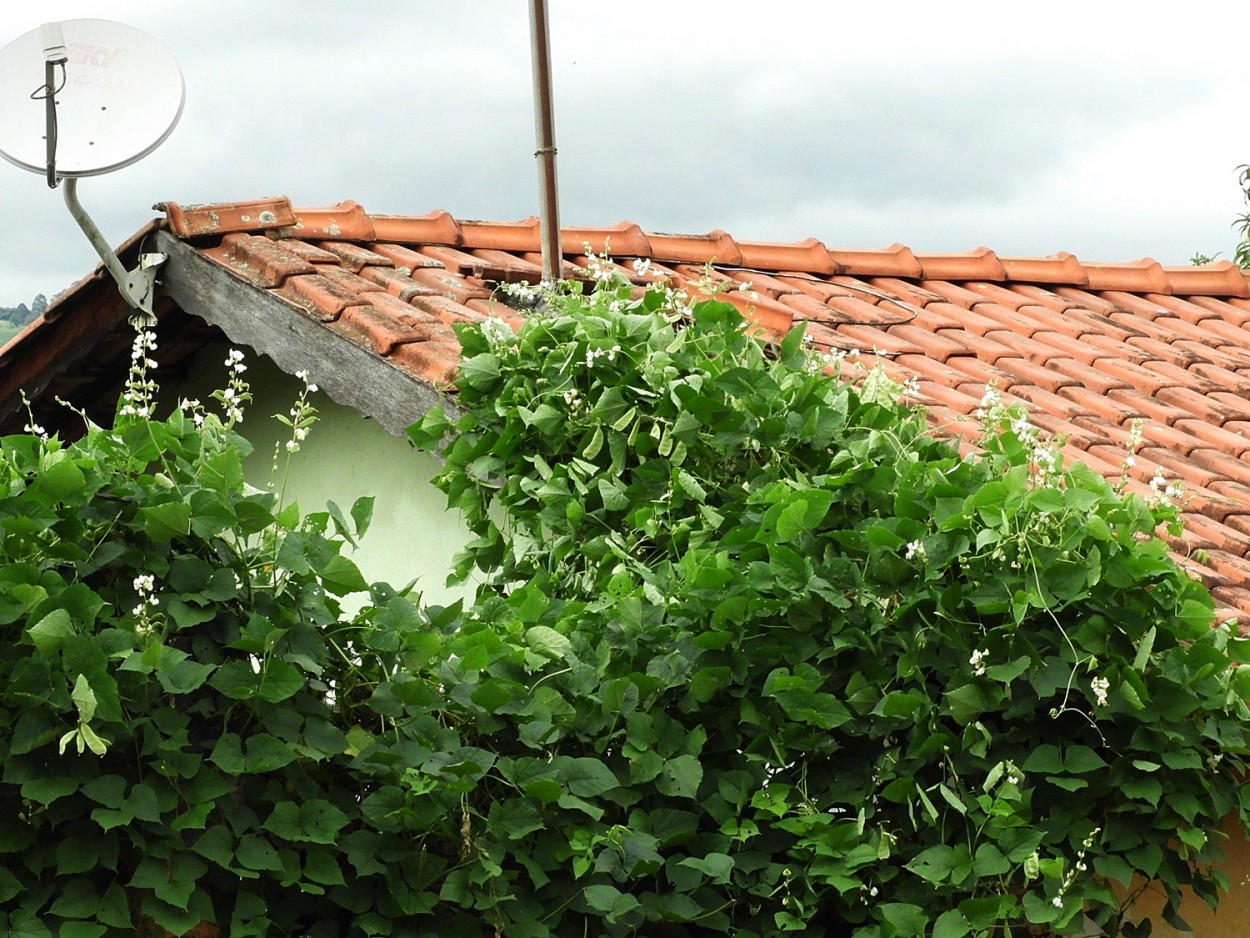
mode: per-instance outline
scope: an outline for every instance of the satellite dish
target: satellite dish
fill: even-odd
[[[21,36],[0,50],[0,156],[25,169],[42,174],[48,171],[49,129],[55,145],[55,175],[64,178],[100,175],[131,165],[162,145],[180,119],[185,99],[185,86],[180,69],[168,51],[148,34],[127,25],[100,19],[78,19],[46,24]],[[49,128],[47,97],[51,93],[55,101],[53,128]],[[55,83],[48,88],[47,72]]]
[[[139,326],[148,327],[156,322],[153,306],[156,272],[166,256],[146,253],[135,270],[128,272],[76,197],[77,178],[110,173],[139,161],[163,143],[181,118],[186,88],[178,64],[160,44],[138,29],[108,20],[78,19],[48,23],[19,37],[0,50],[0,156],[21,168],[45,175],[49,188],[64,182],[63,195],[69,211],[92,244],[129,305],[137,311],[132,320]]]

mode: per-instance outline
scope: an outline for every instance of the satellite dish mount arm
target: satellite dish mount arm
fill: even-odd
[[[72,216],[87,237],[118,286],[124,298],[131,307],[138,311],[135,318],[139,326],[154,326],[156,319],[153,306],[157,269],[168,257],[163,254],[142,254],[134,271],[128,273],[101,232],[79,202],[76,191],[77,179],[73,177],[65,177],[63,190],[64,200]]]

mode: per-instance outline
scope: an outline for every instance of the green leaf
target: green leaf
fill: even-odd
[[[1157,633],[1157,628],[1151,625],[1147,630],[1138,644],[1133,663],[1133,669],[1141,675],[1145,672],[1146,666],[1152,652]]]
[[[581,797],[595,797],[619,786],[619,781],[609,768],[601,760],[588,757],[563,757],[557,760],[557,775],[571,794]]]
[[[1050,773],[1052,774],[1064,771],[1064,759],[1058,747],[1052,744],[1044,744],[1034,748],[1021,767],[1026,772]]]
[[[894,934],[900,938],[919,938],[924,935],[929,918],[922,907],[911,903],[888,903],[881,903],[878,908],[882,917],[894,930]]]
[[[567,637],[548,626],[538,625],[527,629],[525,635],[527,644],[539,654],[550,659],[570,660],[572,645]]]
[[[277,804],[264,825],[265,829],[289,841],[333,844],[349,821],[347,815],[328,802],[321,799],[313,799],[298,805],[292,802],[281,802]]]
[[[967,919],[960,910],[952,909],[941,914],[935,922],[932,932],[932,938],[962,938],[970,933],[972,929]]]
[[[68,639],[74,635],[74,629],[69,612],[61,607],[53,610],[28,629],[28,633],[38,651],[42,654],[48,655],[60,650]]]
[[[681,860],[678,865],[696,870],[704,874],[715,884],[723,885],[728,883],[734,867],[734,859],[726,854],[713,852],[701,857],[691,857]]]
[[[335,596],[344,596],[352,593],[367,591],[368,585],[356,564],[348,558],[341,555],[334,555],[319,568],[320,577],[327,590]]]
[[[97,699],[85,675],[79,674],[76,679],[71,696],[79,715],[80,720],[88,724],[94,717],[97,705]]]
[[[277,851],[267,839],[258,835],[245,834],[241,837],[235,854],[240,865],[247,869],[257,871],[282,872],[283,867]]]
[[[256,692],[257,697],[272,703],[280,702],[293,696],[305,687],[306,679],[302,673],[282,659],[270,658],[264,662]]]
[[[1066,772],[1081,774],[1100,770],[1107,767],[1107,762],[1091,748],[1083,745],[1070,745],[1065,749],[1063,767]],[[1026,763],[1025,770],[1029,770]]]
[[[662,794],[674,797],[695,798],[703,779],[704,768],[695,756],[686,754],[666,760],[660,774],[655,781],[656,787]]]
[[[639,900],[632,895],[622,892],[614,886],[607,884],[595,884],[584,888],[582,894],[592,909],[603,914],[607,921],[615,923],[621,917],[642,907]]]
[[[139,508],[139,513],[144,521],[144,530],[147,536],[158,542],[168,541],[174,538],[187,536],[190,532],[191,510],[189,504],[180,501]]]
[[[23,784],[20,789],[22,798],[47,806],[59,799],[67,796],[78,790],[79,784],[75,779],[54,776],[34,779]]]

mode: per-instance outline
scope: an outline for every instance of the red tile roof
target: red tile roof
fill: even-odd
[[[648,257],[660,274],[682,285],[708,275],[733,287],[749,281],[752,293],[724,293],[767,332],[780,333],[802,320],[819,346],[881,352],[892,377],[916,380],[934,426],[956,439],[976,437],[971,415],[990,381],[1008,398],[1025,402],[1038,425],[1067,437],[1065,452],[1118,479],[1131,422],[1142,418],[1144,441],[1130,485],[1139,492],[1156,469],[1185,486],[1187,533],[1173,545],[1179,558],[1210,586],[1224,611],[1250,625],[1250,464],[1243,462],[1250,440],[1250,278],[1228,261],[1197,267],[1165,267],[1149,259],[1123,264],[1085,264],[1069,253],[1047,258],[1005,258],[983,248],[961,254],[917,254],[898,244],[879,250],[834,250],[813,239],[792,244],[740,241],[721,231],[696,236],[648,233],[631,223],[604,228],[567,228],[561,233],[565,276],[586,276],[586,249],[609,252],[635,284],[654,278],[634,275],[629,260]],[[454,376],[459,348],[450,325],[498,316],[516,324],[518,313],[492,298],[499,281],[538,281],[541,273],[538,220],[505,223],[459,220],[441,211],[413,217],[371,215],[353,201],[322,208],[294,208],[282,198],[206,206],[163,205],[169,231],[251,288],[269,295],[418,380],[440,387]],[[0,354],[1,374],[12,345]]]

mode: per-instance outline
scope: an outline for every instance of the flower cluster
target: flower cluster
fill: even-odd
[[[493,348],[515,345],[516,341],[516,335],[512,328],[503,320],[494,316],[489,316],[481,325],[481,332],[488,344]]]
[[[1110,687],[1110,683],[1108,679],[1104,677],[1096,677],[1091,680],[1091,689],[1095,697],[1096,705],[1100,707],[1104,707],[1108,705],[1108,691]]]
[[[1154,501],[1161,506],[1168,507],[1172,505],[1174,501],[1184,495],[1183,487],[1179,481],[1169,482],[1160,470],[1155,473],[1149,483]]]
[[[132,584],[138,596],[138,600],[131,613],[135,618],[135,633],[143,638],[154,634],[158,626],[156,609],[159,605],[159,599],[155,594],[155,583],[154,576],[150,574],[144,574],[135,577]]]
[[[506,297],[507,305],[517,309],[532,309],[539,306],[545,296],[552,291],[553,285],[545,281],[538,284],[501,282],[498,286],[498,290]]]
[[[923,542],[919,540],[912,540],[906,546],[904,556],[907,560],[916,559],[921,561],[925,560],[927,556]]]
[[[989,649],[974,649],[968,663],[973,667],[975,676],[984,676],[986,672],[987,662],[989,655]]]
[[[303,382],[304,386],[289,412],[289,417],[275,414],[275,419],[292,429],[292,437],[284,443],[287,453],[294,453],[300,450],[302,442],[306,440],[310,428],[317,420],[317,410],[308,400],[309,395],[318,391],[318,386],[309,380],[309,374],[306,369],[295,372],[297,378]]]
[[[183,398],[178,403],[177,410],[185,416],[190,416],[197,430],[203,429],[205,418],[205,413],[199,400]]]
[[[32,410],[32,405],[23,388],[20,392],[22,402],[27,412],[28,420],[24,427],[24,432],[36,436],[42,441],[47,441],[48,437],[46,429],[35,421]]]
[[[1085,861],[1086,854],[1092,847],[1095,839],[1100,832],[1100,828],[1094,828],[1083,841],[1081,847],[1078,851],[1074,865],[1066,874],[1058,892],[1051,900],[1051,904],[1056,908],[1062,908],[1064,897],[1075,881],[1078,874],[1086,871],[1088,867]]]
[[[132,344],[131,361],[121,406],[118,412],[120,416],[152,417],[154,407],[154,399],[157,389],[157,383],[148,377],[148,371],[157,369],[157,363],[152,356],[157,347],[157,337],[155,332],[150,329],[138,329]]]
[[[1006,428],[1026,451],[1029,457],[1029,481],[1034,487],[1054,486],[1063,467],[1060,455],[1052,442],[1044,437],[1042,431],[1029,420],[1027,412],[1021,404],[1005,405],[994,382],[989,382],[974,414],[981,424],[984,438],[987,442]]]
[[[242,376],[248,367],[243,363],[244,353],[238,349],[230,349],[224,363],[229,370],[229,380],[226,388],[213,392],[213,397],[223,406],[227,427],[243,422],[245,404],[252,400],[249,385]]]
[[[614,361],[616,356],[621,350],[620,344],[616,344],[608,348],[599,348],[587,349],[585,357],[585,363],[587,367],[593,367],[595,361],[600,358],[606,358],[610,362]]]
[[[610,245],[606,242],[601,253],[596,254],[588,242],[583,244],[585,255],[587,259],[587,268],[595,282],[601,284],[607,284],[613,281],[618,275],[610,255]]]

